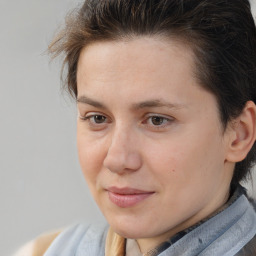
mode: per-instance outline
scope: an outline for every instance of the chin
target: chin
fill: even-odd
[[[114,222],[113,220],[108,222],[113,230],[118,234],[123,237],[131,239],[138,239],[154,237],[157,232],[153,226],[152,227],[152,223],[142,222],[141,220],[135,219],[129,219],[121,220],[117,218],[115,218]]]
[[[140,222],[139,224],[137,219],[134,220],[126,218],[123,220],[117,217],[116,219],[115,217],[113,222],[113,216],[110,221],[108,221],[109,224],[114,231],[115,232],[121,236],[126,238],[135,239],[141,238],[147,236],[148,228],[150,225],[145,224]]]
[[[141,230],[138,229],[138,227],[134,227],[133,230],[131,227],[128,229],[117,227],[110,226],[112,227],[112,228],[115,232],[116,233],[121,236],[125,238],[134,239],[138,239],[145,238],[149,236],[149,234],[147,234]]]

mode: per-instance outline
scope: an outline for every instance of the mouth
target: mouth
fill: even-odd
[[[110,201],[119,207],[124,208],[128,208],[136,205],[143,201],[155,193],[156,192],[149,191],[145,191],[132,188],[127,188],[129,187],[123,188],[111,187],[107,189]]]

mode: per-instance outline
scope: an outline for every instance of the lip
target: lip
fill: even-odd
[[[134,206],[143,201],[155,193],[151,191],[145,191],[133,188],[126,187],[124,188],[111,187],[107,189],[110,201],[119,207],[124,208],[126,208]]]

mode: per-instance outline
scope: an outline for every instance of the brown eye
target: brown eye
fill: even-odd
[[[106,121],[106,117],[102,115],[96,115],[92,116],[94,122],[98,124],[103,123]]]
[[[158,126],[158,125],[162,125],[165,119],[165,118],[158,116],[153,116],[152,118],[151,116],[151,121],[153,125]]]

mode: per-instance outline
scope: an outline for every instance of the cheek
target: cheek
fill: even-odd
[[[77,135],[77,146],[80,165],[85,178],[88,184],[95,184],[97,177],[101,169],[102,163],[104,158],[104,154],[103,149],[97,141],[94,142],[88,139],[88,137],[83,134],[78,132]]]
[[[224,164],[224,157],[223,146],[221,143],[220,137],[215,135],[214,137],[209,134],[203,134],[200,136],[196,137],[196,139],[188,138],[186,146],[182,148],[182,151],[177,150],[175,154],[176,165],[176,169],[178,177],[180,183],[184,183],[187,187],[194,191],[203,190],[203,191],[208,190],[220,183],[223,172]]]
[[[216,136],[216,131],[204,133],[196,131],[192,134],[182,134],[182,136],[177,136],[160,141],[150,146],[145,147],[152,150],[144,151],[147,156],[148,167],[152,167],[158,181],[161,177],[161,183],[171,183],[175,186],[181,183],[201,184],[202,179],[209,180],[215,175],[216,168],[217,169],[223,168],[223,154],[222,149],[223,147],[220,136]]]
[[[153,180],[151,184],[156,184],[157,188],[158,189],[163,192],[169,190],[173,191],[178,188],[180,183],[184,182],[185,169],[184,158],[185,156],[183,147],[181,143],[175,143],[173,139],[166,138],[165,140],[161,140],[152,142],[146,144],[143,151],[143,155],[145,176],[149,176]]]

